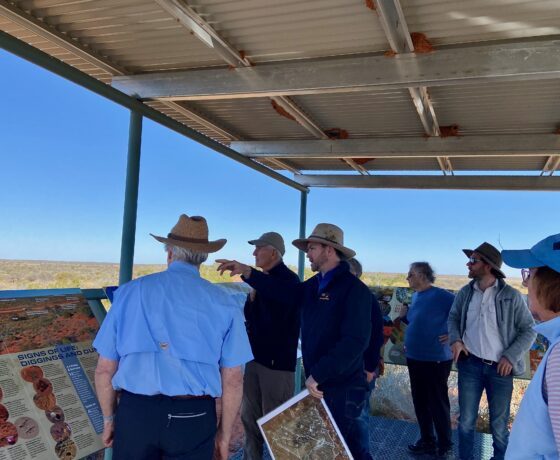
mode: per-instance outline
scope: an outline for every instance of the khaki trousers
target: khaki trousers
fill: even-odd
[[[293,396],[295,383],[294,372],[276,370],[272,370],[254,361],[250,361],[245,368],[241,417],[245,431],[245,439],[243,459],[248,460],[262,460],[264,441],[256,421],[260,418],[280,405]]]

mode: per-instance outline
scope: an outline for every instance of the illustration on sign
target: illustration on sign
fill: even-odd
[[[94,392],[93,379],[98,355],[91,345],[99,326],[85,298],[81,294],[0,299],[0,460],[11,458],[40,460],[85,458],[104,448],[99,436],[103,429],[102,414]]]

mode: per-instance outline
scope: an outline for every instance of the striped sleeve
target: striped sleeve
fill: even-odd
[[[548,397],[548,409],[557,450],[560,452],[560,347],[555,345],[549,356],[546,369],[546,386]]]

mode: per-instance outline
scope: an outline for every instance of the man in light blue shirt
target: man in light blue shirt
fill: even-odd
[[[139,278],[122,286],[116,291],[113,304],[94,342],[100,356],[95,376],[96,389],[104,417],[103,440],[106,446],[114,446],[113,458],[134,460],[167,458],[182,459],[211,459],[215,448],[217,458],[227,458],[233,423],[239,410],[242,393],[242,365],[253,358],[245,329],[242,313],[227,292],[200,277],[199,268],[211,252],[216,252],[225,245],[226,240],[208,241],[208,227],[204,218],[181,215],[178,222],[166,238],[152,235],[166,246],[168,267],[166,271]],[[219,424],[217,424],[214,398],[222,396],[222,412]],[[120,390],[121,396],[117,406],[117,394]]]

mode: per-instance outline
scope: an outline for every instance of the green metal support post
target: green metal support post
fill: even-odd
[[[307,200],[307,191],[301,191],[300,218],[300,223],[299,238],[305,238],[306,228]],[[296,366],[295,379],[295,394],[297,394],[301,391],[302,385],[301,386],[302,372],[302,359],[298,358]],[[305,260],[305,254],[303,251],[299,251],[298,268],[298,276],[302,282],[304,278]]]
[[[300,217],[300,221],[299,238],[305,238],[306,226],[307,202],[307,191],[301,191]],[[303,251],[299,251],[298,268],[298,276],[302,282],[304,278],[305,258],[305,254]]]
[[[131,110],[130,118],[128,150],[126,183],[124,209],[120,264],[119,279],[119,285],[126,283],[132,279],[135,241],[139,179],[142,127],[142,115],[135,110]]]

